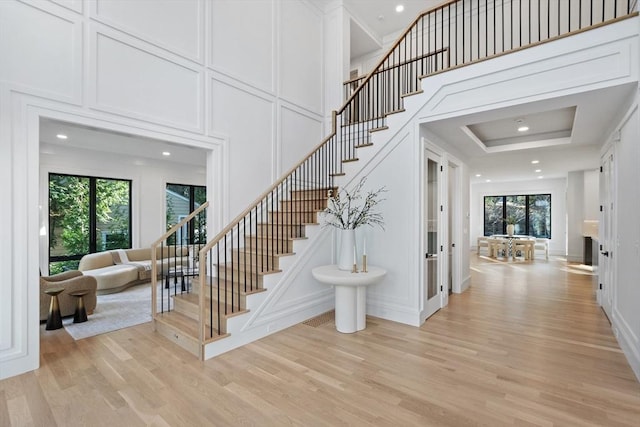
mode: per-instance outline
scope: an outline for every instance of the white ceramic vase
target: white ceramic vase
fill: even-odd
[[[507,227],[506,226],[508,236],[513,236],[515,229],[515,225],[513,224],[508,224]]]
[[[338,257],[338,269],[340,270],[351,271],[354,263],[354,254],[356,250],[355,229],[340,229],[339,231],[340,239]]]

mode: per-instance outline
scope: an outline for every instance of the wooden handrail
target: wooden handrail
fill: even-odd
[[[250,253],[255,253],[256,269],[248,275],[272,272],[268,259],[291,249],[273,248],[284,234],[278,232],[291,224],[299,195],[287,200],[289,208],[272,216],[274,205],[286,200],[282,196],[286,191],[310,190],[317,191],[332,187],[334,176],[342,174],[342,162],[356,158],[355,152],[361,139],[374,130],[384,128],[386,114],[401,109],[403,96],[418,92],[422,72],[434,73],[472,63],[515,50],[534,43],[529,26],[529,40],[524,43],[520,34],[517,47],[510,38],[511,47],[506,46],[504,38],[498,52],[494,33],[493,50],[480,51],[479,12],[477,25],[470,21],[470,27],[476,27],[477,51],[474,55],[474,44],[465,52],[465,34],[462,26],[462,51],[458,47],[458,21],[463,24],[472,11],[464,6],[480,1],[451,0],[419,14],[366,76],[357,78],[348,82],[361,81],[339,109],[332,112],[330,133],[295,165],[283,174],[199,250],[200,308],[199,319],[200,343],[205,344],[205,327],[204,289],[213,290],[212,278],[217,280],[217,292],[227,292],[227,286],[231,288],[231,296],[240,291],[240,283],[244,284],[244,291],[254,291],[259,280],[247,276],[247,270],[234,276],[234,263],[240,265],[240,248],[248,248]],[[217,300],[218,334],[226,333],[220,329],[221,309],[225,314],[237,312],[232,299],[230,308],[225,298],[224,302]],[[451,39],[450,32],[433,33],[433,46],[429,40],[432,20],[434,26],[456,25],[455,40]],[[257,238],[271,241],[270,247],[257,246]],[[390,73],[377,78],[381,73],[403,67],[403,73]],[[213,305],[208,327],[213,335]],[[266,235],[258,232],[258,226],[268,225]],[[177,225],[158,241],[160,242],[178,229]],[[435,56],[434,61],[421,62],[415,65],[416,61]],[[551,40],[559,35],[550,36],[548,27],[546,38]],[[298,218],[297,226],[309,220]],[[253,262],[244,257],[244,267]],[[395,81],[385,86],[392,74]],[[462,15],[457,14],[462,3]],[[571,30],[571,16],[569,16],[569,30]],[[592,19],[589,27],[595,27]],[[558,33],[560,33],[560,23],[558,19]],[[308,169],[315,171],[309,175]],[[415,39],[415,51],[412,44]],[[419,36],[422,43],[418,45]]]
[[[165,240],[196,216],[196,215],[209,206],[209,202],[207,201],[192,212],[186,217],[170,229],[157,240],[151,244],[151,247],[157,246],[163,241]]]
[[[363,87],[376,73],[376,72],[393,53],[395,50],[405,38],[412,30],[415,25],[426,15],[434,11],[459,1],[461,0],[453,0],[426,10],[422,12],[418,15],[398,38],[394,43],[385,56],[382,57],[376,64],[366,78],[358,87]],[[343,112],[354,98],[358,92],[356,89],[337,112],[339,114]]]
[[[157,246],[166,240],[178,230],[194,218],[201,212],[209,206],[209,202],[206,201],[182,220],[172,227],[158,239],[151,244],[151,272],[152,294],[151,298],[152,310],[152,319],[156,319],[157,313],[157,280],[158,274],[157,259]]]
[[[200,256],[206,255],[205,252],[209,251],[212,247],[228,233],[243,218],[248,214],[262,201],[281,184],[301,165],[318,151],[327,142],[336,134],[336,112],[332,110],[332,131],[330,135],[325,138],[297,164],[291,168],[284,174],[273,184],[250,204],[248,208],[247,208],[239,214],[208,243],[200,250]]]
[[[389,67],[383,68],[380,70],[376,70],[373,74],[379,74],[393,69],[398,68],[423,59],[448,51],[450,49],[445,47],[446,48],[441,48],[423,55],[415,57],[413,59],[400,62]],[[366,78],[366,76],[360,76],[343,82],[343,86]]]

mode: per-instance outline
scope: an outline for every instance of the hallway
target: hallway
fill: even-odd
[[[305,425],[407,425],[420,426],[443,425],[637,426],[640,419],[640,386],[618,346],[603,311],[596,305],[591,274],[556,258],[526,262],[500,262],[471,253],[472,282],[468,292],[450,296],[450,304],[418,328],[369,317],[367,329],[356,334],[338,334],[331,318],[313,326],[300,324],[203,363],[153,332],[150,323],[74,342],[64,330],[41,331],[41,366],[39,370],[0,382],[0,426],[163,425]]]

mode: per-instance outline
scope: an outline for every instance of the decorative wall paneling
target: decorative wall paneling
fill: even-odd
[[[309,152],[311,146],[316,144],[323,139],[323,128],[322,117],[310,113],[293,105],[287,105],[284,101],[279,104],[280,125],[278,129],[281,129],[279,140],[278,154],[277,158],[280,159],[277,176],[281,175],[292,167]],[[309,135],[308,140],[301,139],[299,135]]]
[[[211,29],[208,65],[211,69],[229,76],[271,94],[276,95],[276,54],[277,50],[276,41],[276,3],[272,1],[257,0],[240,2],[231,0],[209,2],[208,17]]]
[[[279,21],[279,77],[278,84],[281,97],[291,103],[318,114],[322,114],[323,85],[322,42],[323,29],[322,22],[322,15],[311,8],[304,2],[282,2],[280,6]],[[314,51],[318,55],[308,55]]]
[[[203,0],[183,0],[179,1],[161,0],[156,0],[152,3],[141,1],[114,1],[96,0],[88,4],[90,18],[121,31],[171,53],[178,55],[202,65],[204,64],[205,17]]]
[[[198,133],[203,133],[204,109],[204,70],[179,57],[173,57],[152,46],[98,24],[92,24],[90,28],[90,81],[95,84],[88,95],[91,108]]]
[[[275,110],[274,99],[250,88],[230,84],[229,79],[220,79],[213,76],[211,80],[211,129],[228,136],[228,178],[233,190],[230,194],[229,205],[230,218],[241,211],[259,194],[263,191],[267,182],[271,182],[275,161]]]
[[[7,86],[0,81],[0,150],[4,153],[0,157],[0,180],[6,184],[0,194],[4,200],[10,197],[9,184],[13,182],[13,176],[12,155],[8,155],[12,152],[11,129],[11,120],[10,93]],[[0,298],[0,363],[13,356],[15,345],[12,341],[12,332],[15,328],[14,315],[12,309],[14,290],[11,282],[3,281],[0,286],[4,298]],[[0,231],[1,240],[6,243],[0,245],[0,270],[12,275],[13,261],[14,252],[12,242],[14,238],[12,228],[5,228]],[[10,209],[0,209],[0,224],[10,224],[13,216]],[[4,377],[1,372],[2,368],[0,364],[0,378]],[[0,14],[0,23],[3,18]]]
[[[613,262],[614,273],[612,317],[611,321],[614,332],[636,376],[640,381],[640,311],[637,306],[640,299],[640,286],[638,286],[638,265],[640,265],[640,224],[637,219],[637,213],[640,209],[640,191],[638,184],[640,177],[638,166],[640,162],[640,113],[638,107],[640,100],[640,93],[636,92],[634,104],[614,132],[614,153],[616,192],[613,199],[614,209],[614,235],[617,243],[611,255]]]
[[[0,49],[2,65],[0,69],[0,81],[11,82],[11,87],[21,91],[76,104],[81,104],[82,74],[82,25],[77,14],[53,4],[43,3],[33,4],[14,1],[1,1],[0,6]],[[24,27],[24,21],[32,22],[30,29]]]
[[[49,0],[52,2],[61,6],[69,9],[80,14],[82,14],[84,10],[83,4],[82,0]]]

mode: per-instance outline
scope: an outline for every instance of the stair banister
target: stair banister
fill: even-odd
[[[481,30],[481,22],[489,23],[487,0],[453,0],[423,12],[413,21],[337,111],[332,112],[331,133],[299,162],[283,175],[243,211],[238,215],[199,251],[200,266],[199,273],[200,290],[199,331],[201,358],[207,340],[213,339],[214,323],[213,299],[210,300],[210,322],[207,326],[204,300],[208,279],[210,296],[213,291],[213,278],[217,279],[218,297],[224,284],[223,302],[219,296],[216,300],[217,308],[218,336],[226,334],[220,327],[220,316],[236,313],[242,309],[235,304],[234,297],[240,299],[240,293],[254,290],[261,287],[261,277],[274,271],[274,259],[286,252],[291,252],[292,244],[282,243],[285,235],[316,217],[307,213],[306,203],[328,188],[332,188],[335,175],[342,175],[342,162],[356,160],[356,149],[369,144],[368,133],[386,128],[386,115],[403,110],[403,96],[419,92],[420,78],[443,70],[465,65],[578,31],[585,27],[592,28],[600,23],[591,21],[583,23],[581,14],[577,20],[577,29],[573,30],[576,19],[569,9],[568,18],[561,27],[559,14],[557,27],[546,26],[546,33],[537,36],[531,25],[527,25],[528,37],[523,41],[523,29],[517,20],[519,36],[514,38],[513,5],[531,4],[536,1],[507,0],[493,1],[493,50],[489,49],[489,30]],[[634,15],[630,0],[580,0],[579,6],[602,5],[602,22],[611,22]],[[500,17],[504,19],[508,7],[510,19],[508,41],[505,37],[507,27],[496,21],[499,6]],[[605,17],[605,3],[614,7],[612,19]],[[553,0],[553,7],[565,5],[564,0]],[[292,193],[291,201],[284,199],[285,189]],[[481,6],[485,7],[484,22],[480,20]],[[626,11],[626,16],[618,16],[618,9]],[[208,325],[211,331],[207,339],[206,329]],[[498,27],[502,38],[497,40]],[[247,264],[253,268],[248,273]]]
[[[168,239],[180,229],[203,211],[209,206],[209,202],[206,201],[196,209],[189,214],[189,215],[173,226],[158,239],[151,244],[152,291],[152,295],[151,299],[152,303],[152,319],[155,319],[157,314],[157,279],[158,275],[157,262],[157,247]]]

